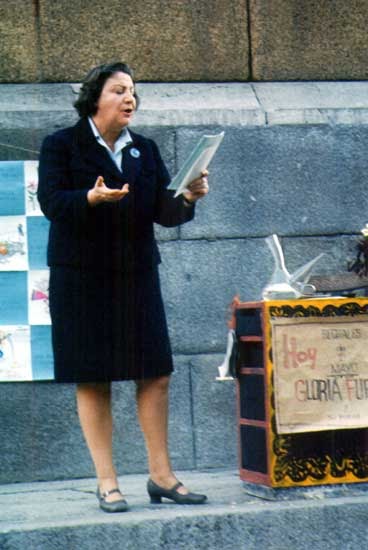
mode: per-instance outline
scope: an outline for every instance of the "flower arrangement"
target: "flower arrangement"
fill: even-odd
[[[368,275],[368,225],[367,223],[361,231],[362,236],[358,241],[356,248],[357,248],[357,255],[355,260],[348,262],[348,271],[354,272],[360,276],[358,277],[364,277]]]

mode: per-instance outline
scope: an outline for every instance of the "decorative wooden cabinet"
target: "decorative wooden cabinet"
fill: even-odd
[[[317,299],[264,301],[256,302],[234,302],[232,324],[236,333],[238,346],[237,359],[237,388],[240,478],[244,481],[274,488],[315,485],[364,482],[368,481],[368,426],[355,429],[338,429],[298,433],[278,433],[276,420],[273,353],[272,344],[272,321],[278,318],[316,318],[317,322],[324,317],[364,319],[356,316],[368,315],[368,298],[321,298]],[[368,409],[368,399],[361,403]],[[368,389],[368,381],[364,382]]]

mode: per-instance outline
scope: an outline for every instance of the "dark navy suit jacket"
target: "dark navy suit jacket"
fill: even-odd
[[[45,138],[40,154],[38,197],[43,213],[51,221],[47,256],[49,266],[62,265],[123,270],[153,266],[160,262],[160,256],[154,237],[153,222],[169,227],[175,226],[190,220],[194,217],[194,207],[184,206],[182,195],[174,199],[174,192],[167,190],[170,178],[156,145],[153,141],[131,131],[133,143],[123,148],[123,172],[119,171],[105,148],[98,144],[87,119],[82,118],[75,126],[61,130]],[[118,203],[103,203],[93,207],[88,204],[87,193],[101,174],[109,188],[120,188],[125,183],[129,183],[129,193]]]

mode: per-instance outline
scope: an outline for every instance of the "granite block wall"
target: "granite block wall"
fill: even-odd
[[[0,11],[0,81],[5,82],[33,82],[39,80],[39,61],[38,57],[39,53],[38,34],[36,14],[34,7],[34,3],[20,0],[10,0],[6,2],[1,2]]]
[[[5,383],[0,386],[1,401],[0,406],[1,415],[0,434],[2,445],[0,476],[0,483],[26,481],[93,477],[93,466],[80,430],[76,411],[74,386],[66,384],[57,385],[49,382],[25,383]],[[139,427],[136,415],[135,394],[135,384],[130,382],[113,385],[113,408],[115,436],[114,441],[114,458],[120,475],[131,473],[143,472],[147,470],[144,442]],[[194,433],[192,426],[190,362],[187,357],[175,356],[176,371],[172,378],[170,401],[170,444],[172,461],[177,469],[192,469],[196,467],[196,459],[194,451]]]
[[[310,0],[306,3],[295,0],[249,0],[251,57],[252,61],[252,79],[260,81],[287,80],[366,80],[368,75],[368,70],[364,60],[368,51],[368,45],[365,29],[365,22],[368,15],[368,4],[363,0],[353,0],[349,2],[342,0]]]
[[[223,104],[229,106],[227,119],[226,109],[207,100],[207,125],[187,123],[195,119],[195,105],[186,113],[180,109],[191,89],[179,86],[176,101],[169,99],[177,124],[159,124],[161,111],[144,107],[147,89],[143,87],[142,113],[135,129],[156,140],[173,175],[201,134],[225,130],[225,138],[210,168],[211,193],[198,205],[195,220],[176,230],[157,229],[162,261],[160,272],[176,369],[172,382],[170,428],[170,446],[174,468],[179,469],[237,467],[236,406],[235,383],[216,383],[217,368],[224,356],[230,303],[236,293],[243,300],[258,299],[272,272],[273,262],[264,238],[275,231],[281,238],[288,268],[292,271],[321,252],[325,254],[318,267],[318,274],[345,272],[347,260],[355,255],[356,236],[367,221],[367,196],[366,191],[368,124],[351,122],[357,115],[348,104],[341,105],[335,112],[349,112],[348,124],[336,123],[337,119],[326,116],[334,90],[319,95],[312,108],[321,115],[317,123],[305,122],[311,114],[310,83],[304,88],[307,111],[294,99],[303,96],[299,87],[249,88],[246,94],[236,84],[223,94]],[[0,483],[93,476],[93,468],[80,432],[75,409],[74,386],[37,383],[0,383],[0,436],[2,443]],[[0,160],[37,158],[37,151],[43,137],[60,126],[73,123],[76,118],[72,108],[70,86],[58,85],[19,87],[12,102],[13,85],[0,87]],[[114,384],[115,455],[119,473],[145,472],[147,468],[144,445],[136,417],[133,383]],[[363,121],[366,90],[346,91],[346,97],[352,97]],[[201,100],[213,96],[214,89],[203,87]],[[287,100],[283,93],[294,98],[287,111]],[[244,96],[250,98],[246,106],[240,104]],[[279,117],[277,122],[269,123],[276,112]]]
[[[136,0],[133,4],[115,0],[103,2],[96,0],[76,0],[72,3],[67,0],[9,0],[0,4],[0,82],[78,82],[92,66],[122,58],[134,67],[138,80],[154,82],[218,81],[341,80],[364,80],[368,78],[366,26],[368,6],[365,0],[310,0],[306,2],[290,0],[174,0],[167,2],[156,0]]]
[[[0,12],[4,23],[0,27],[0,57],[4,60],[0,65],[0,82],[58,82],[79,80],[94,65],[120,59],[128,61],[136,70],[136,76],[141,80],[157,81],[200,80],[246,80],[248,75],[247,1],[243,0],[229,3],[223,0],[200,1],[192,0],[176,0],[169,2],[153,0],[138,0],[133,3],[111,0],[107,2],[77,0],[71,3],[66,0],[36,0],[27,3],[27,10],[23,10],[25,0],[11,0]]]

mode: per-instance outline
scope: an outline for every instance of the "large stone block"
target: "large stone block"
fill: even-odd
[[[8,0],[0,4],[0,82],[30,82],[37,81],[39,76],[38,55],[38,41],[37,28],[35,16],[36,2],[24,2],[24,0]]]
[[[337,124],[366,125],[368,121],[367,100],[368,81],[341,81],[337,82],[325,81],[313,81],[311,82],[263,82],[253,83],[252,87],[264,111],[266,121],[268,125],[283,124],[299,124],[304,126],[310,124],[323,124],[332,126]]]
[[[196,80],[245,80],[248,76],[248,48],[246,0],[230,3],[223,0],[204,2],[177,0],[164,4],[155,0],[139,0],[133,3],[126,3],[119,0],[111,0],[107,3],[91,0],[88,5],[82,0],[71,3],[66,0],[55,2],[51,0],[40,0],[40,36],[43,79],[49,81],[79,81],[92,66],[122,58],[135,68],[138,79],[155,81]]]
[[[80,429],[75,402],[75,388],[73,384],[33,383],[0,383],[0,437],[2,446],[0,472],[0,483],[87,477],[94,476],[94,469]],[[146,455],[144,443],[137,420],[134,394],[135,386],[133,382],[113,384],[113,405],[115,429],[114,436],[114,454],[119,474],[147,471]],[[175,372],[172,378],[170,397],[169,441],[173,466],[177,469],[190,469],[194,467],[194,457],[193,432],[188,359],[178,356],[175,360]]]
[[[289,1],[250,0],[251,52],[252,77],[256,80],[331,80],[368,79],[368,69],[366,61],[368,51],[368,44],[366,38],[366,22],[368,14],[368,6],[366,0],[354,0],[350,2],[343,0],[311,0],[307,2]]]
[[[48,134],[58,129],[72,125],[77,121],[78,117],[76,112],[73,107],[73,101],[77,98],[69,84],[24,85],[26,84],[5,84],[0,86],[0,129],[43,130]]]
[[[204,240],[161,243],[162,262],[161,269],[162,288],[174,353],[198,354],[202,353],[221,352],[225,350],[227,329],[226,322],[229,318],[229,307],[235,295],[239,295],[242,301],[260,300],[262,290],[271,277],[274,265],[271,253],[263,238],[252,238],[248,239],[229,239],[209,241]],[[285,252],[286,265],[291,272],[322,252],[326,254],[315,267],[314,274],[319,275],[347,272],[347,260],[355,257],[355,237],[300,237],[280,239]]]
[[[223,355],[214,354],[212,355],[198,355],[190,358],[193,399],[193,420],[196,455],[196,467],[201,469],[206,468],[236,468],[238,464],[238,443],[235,381],[220,382],[215,380],[218,375],[217,367],[223,362]]]
[[[87,454],[77,418],[74,397],[74,388],[69,385],[58,385],[50,383],[2,383],[0,387],[0,402],[1,416],[0,432],[2,444],[2,457],[0,471],[0,482],[5,483],[12,482],[68,478],[88,476],[93,474],[92,464],[88,461]]]
[[[252,236],[263,236],[273,232],[283,235],[322,235],[354,232],[366,223],[366,213],[368,209],[365,175],[368,171],[368,126],[322,125],[317,126],[283,125],[268,127],[227,127],[224,139],[211,164],[209,180],[211,189],[209,195],[198,204],[195,222],[182,226],[181,233],[182,238],[225,238]],[[179,164],[183,161],[200,136],[209,129],[190,129],[178,130],[177,144]],[[219,128],[211,128],[212,134]]]
[[[75,96],[69,84],[38,85],[26,84],[1,84],[0,89],[0,160],[38,160],[40,148],[45,136],[61,128],[75,124],[78,118],[77,114],[72,105]]]
[[[29,129],[10,129],[0,129],[0,161],[29,160],[38,160],[39,156],[39,152],[42,141],[46,134],[44,131],[41,131]]]
[[[141,101],[140,107],[134,118],[134,123],[145,126],[172,126],[176,128],[180,126],[192,126],[219,125],[223,126],[236,125],[265,125],[265,112],[257,97],[252,84],[243,82],[223,82],[173,83],[155,82],[153,83],[138,83],[137,88]]]

